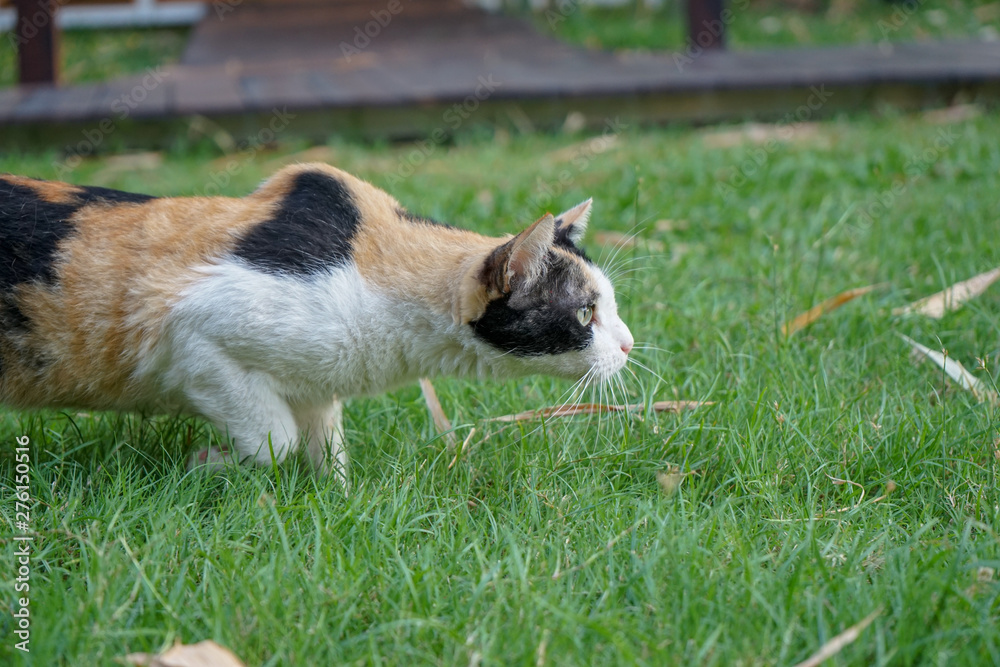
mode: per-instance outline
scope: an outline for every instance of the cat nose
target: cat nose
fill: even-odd
[[[628,328],[623,323],[619,330],[620,348],[627,356],[633,348],[634,340]]]

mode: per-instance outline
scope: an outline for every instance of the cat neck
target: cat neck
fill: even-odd
[[[408,304],[450,317],[457,323],[462,322],[461,309],[466,293],[475,288],[478,268],[490,252],[503,241],[433,222],[394,216],[371,222],[360,236],[354,249],[355,265],[365,282],[382,293]]]

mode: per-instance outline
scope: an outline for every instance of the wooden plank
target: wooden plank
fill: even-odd
[[[60,92],[56,87],[44,85],[24,87],[24,95],[12,111],[12,119],[19,121],[43,120],[50,121],[54,119],[51,111],[58,103]]]
[[[203,114],[240,112],[244,109],[243,97],[237,75],[231,74],[223,67],[200,68],[190,67],[175,68],[174,84],[175,88],[175,112],[181,114]]]
[[[97,83],[80,85],[60,88],[60,94],[52,111],[54,117],[60,119],[87,118],[93,108],[93,101],[100,96],[104,88],[104,84]]]
[[[275,106],[288,106],[296,108],[306,108],[318,106],[323,102],[311,86],[306,73],[300,70],[276,74],[265,73],[259,74],[246,74],[238,78],[244,106],[249,109],[268,109]]]
[[[14,109],[21,100],[27,89],[17,86],[12,87],[0,89],[0,119],[10,117]]]
[[[171,70],[165,70],[161,73],[149,72],[143,75],[135,75],[107,82],[103,93],[110,117],[117,119],[160,117],[172,112],[173,86]]]
[[[326,106],[353,106],[406,104],[408,97],[397,86],[397,79],[386,71],[384,67],[370,67],[363,69],[342,70],[333,68],[314,69],[308,73],[308,83],[314,93]]]

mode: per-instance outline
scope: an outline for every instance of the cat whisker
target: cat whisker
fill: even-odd
[[[640,268],[644,269],[645,267],[641,267],[632,269],[627,269],[627,270],[610,273],[608,275],[608,279],[613,283],[617,283],[623,278],[633,273],[637,273]]]
[[[640,379],[633,369],[629,367],[626,365],[623,370],[625,370],[629,372],[636,381],[637,383],[641,383]]]
[[[635,359],[629,357],[628,362],[646,371],[665,384],[669,386],[669,383],[659,374],[653,370],[649,367]]]
[[[609,388],[613,404],[623,406],[627,406],[627,392],[621,382],[620,373],[616,372],[610,379],[609,384]],[[615,416],[621,429],[623,434],[627,431],[629,416],[625,410],[615,412]]]
[[[616,264],[617,257],[621,250],[620,247],[612,256],[610,260],[606,263],[601,264],[605,273],[612,276],[617,275],[626,267],[631,263],[647,258],[645,256],[623,257],[621,262]]]
[[[656,346],[650,343],[640,342],[636,341],[633,346],[633,349],[646,350],[652,350],[662,352],[669,353],[669,350],[658,346]]]
[[[612,255],[607,261],[603,261],[603,254],[607,247],[602,248],[602,252],[599,258],[599,264],[603,266],[612,264],[615,258],[624,248],[629,246],[631,241],[643,230],[642,226],[646,223],[642,222],[638,222],[626,231],[622,239],[612,245]]]
[[[602,264],[603,269],[606,273],[618,271],[633,264],[640,263],[648,263],[652,257],[649,255],[636,255],[634,256],[621,258],[620,260],[613,264]],[[643,267],[634,267],[637,268],[645,268]]]
[[[558,410],[563,410],[569,405],[578,402],[587,391],[594,376],[594,372],[592,368],[574,385],[566,401],[559,406]]]
[[[619,251],[624,248],[629,247],[634,247],[633,241],[642,233],[648,229],[645,220],[634,224],[625,232],[623,238],[615,244],[616,250]]]
[[[608,272],[608,279],[613,283],[617,283],[621,278],[640,271],[649,269],[649,267],[635,267],[627,269],[613,270]]]
[[[602,265],[602,269],[609,277],[612,275],[620,275],[620,272],[629,267],[628,270],[648,269],[648,266],[644,266],[630,267],[630,265],[640,263],[648,263],[651,258],[651,255],[638,255],[630,257],[625,257],[615,264]]]

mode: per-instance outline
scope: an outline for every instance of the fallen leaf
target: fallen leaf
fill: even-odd
[[[549,407],[486,419],[489,422],[506,422],[527,421],[542,418],[550,418],[565,417],[586,414],[594,414],[610,412],[639,411],[645,408],[645,404],[614,405],[596,404],[589,403]],[[667,412],[678,413],[685,410],[691,410],[704,406],[714,405],[714,402],[676,400],[678,401],[662,401],[654,402],[650,407],[656,412]]]
[[[961,122],[975,118],[982,114],[982,108],[975,104],[961,104],[923,112],[923,119],[926,123],[937,125],[949,124]]]
[[[994,405],[998,403],[998,396],[996,392],[970,373],[961,363],[938,351],[932,350],[902,334],[898,334],[904,340],[917,352],[929,359],[945,371],[945,373],[963,388],[971,392],[979,402],[986,401]]]
[[[137,152],[108,156],[104,161],[108,167],[119,170],[150,170],[158,168],[162,165],[163,161],[162,153],[158,152]]]
[[[205,640],[193,645],[176,644],[166,652],[157,656],[143,653],[135,653],[127,655],[124,659],[127,664],[138,665],[149,667],[245,667],[244,663],[228,649],[210,640]]]
[[[569,134],[575,133],[585,128],[587,121],[586,117],[582,112],[576,111],[571,111],[568,114],[563,124],[562,132]]]
[[[664,494],[669,497],[675,494],[686,475],[679,470],[676,466],[670,466],[666,471],[657,471],[656,478]]]
[[[212,140],[223,152],[227,154],[236,150],[236,142],[230,133],[223,129],[221,125],[210,119],[204,116],[198,115],[193,115],[188,122],[188,134],[192,136],[203,136]]]
[[[469,450],[470,443],[477,430],[474,426],[469,432],[461,445],[457,448],[454,456],[448,467],[449,471],[455,465],[465,452]]]
[[[825,314],[834,310],[855,299],[869,293],[882,285],[871,285],[845,291],[835,296],[830,298],[802,313],[783,325],[782,330],[783,335],[789,336],[813,323]]]
[[[567,162],[579,157],[591,158],[619,146],[619,136],[614,134],[608,134],[590,138],[554,151],[544,156],[556,162]]]
[[[796,667],[815,667],[837,654],[857,639],[860,635],[882,612],[884,608],[880,607],[859,622],[831,639],[826,643],[814,654],[804,661],[800,662]]]
[[[703,135],[703,144],[709,148],[731,148],[747,143],[759,145],[769,141],[794,142],[805,140],[819,135],[820,125],[816,123],[776,124],[748,123],[740,128],[731,130],[711,131]]]
[[[419,382],[422,393],[433,420],[438,433],[443,435],[450,447],[454,447],[456,443],[456,439],[452,425],[445,414],[438,398],[435,390],[429,379],[425,378],[420,378]]]
[[[688,229],[690,225],[689,221],[685,220],[662,219],[654,222],[654,227],[657,232],[666,233],[677,231],[684,231]]]
[[[979,21],[984,22],[994,21],[1000,18],[1000,2],[994,2],[996,3],[986,4],[973,9],[973,13]]]
[[[124,173],[153,170],[159,168],[162,164],[163,158],[160,152],[140,152],[109,156],[101,161],[102,167],[90,177],[91,182],[104,185],[112,183]]]
[[[942,318],[947,312],[955,310],[962,306],[965,302],[980,295],[995,282],[1000,278],[1000,268],[996,268],[955,284],[942,291],[892,311],[893,315],[921,314],[936,319]]]

